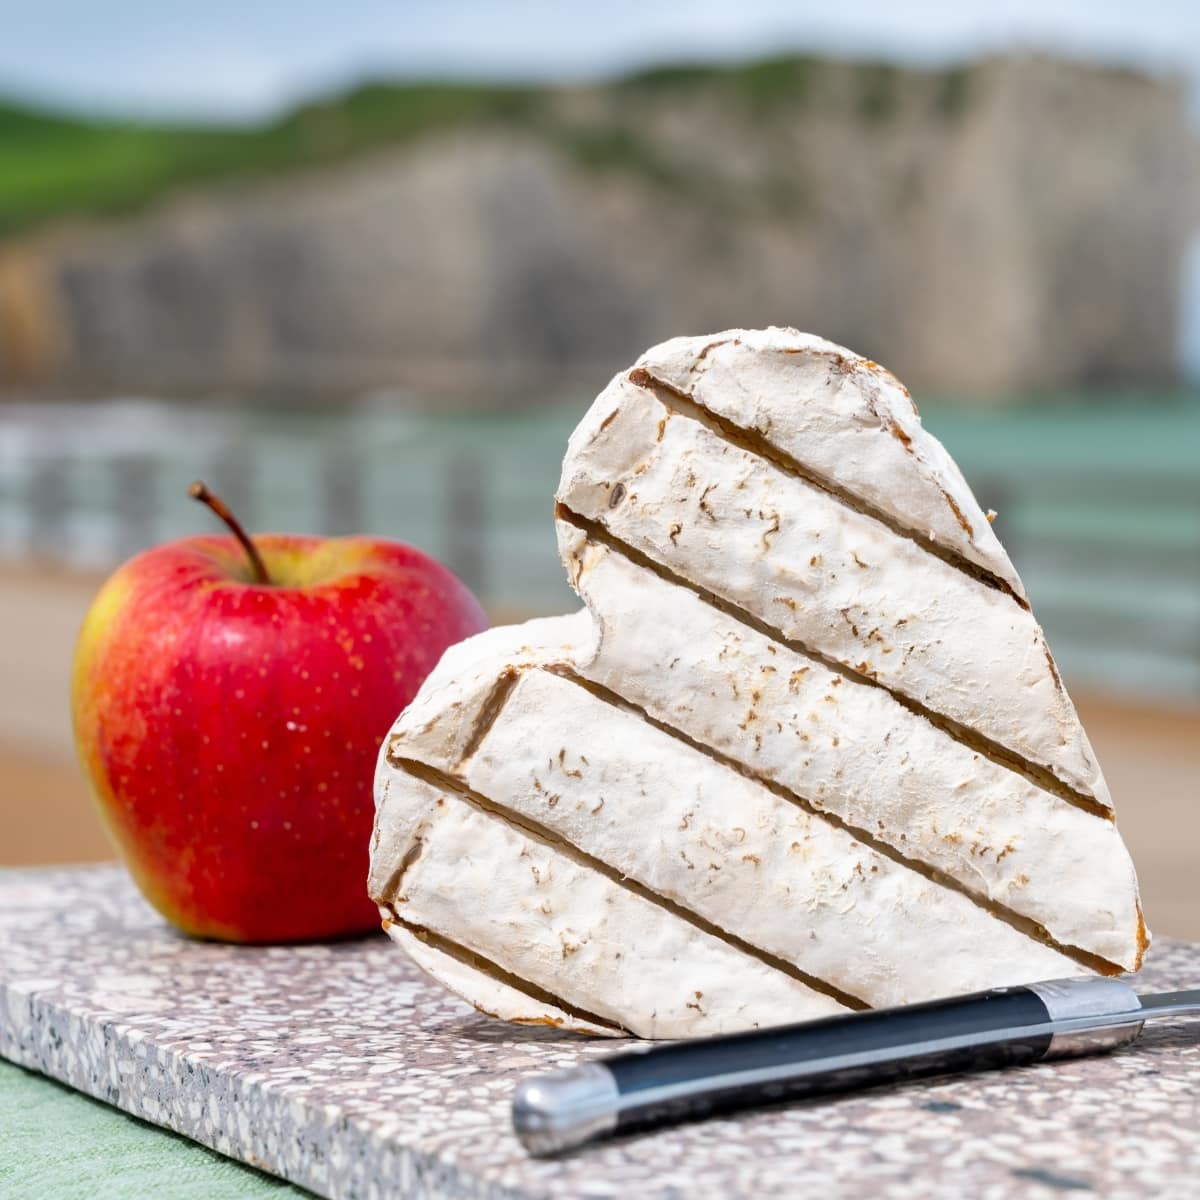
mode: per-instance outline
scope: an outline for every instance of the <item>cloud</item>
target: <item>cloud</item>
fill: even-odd
[[[210,1],[201,7],[166,5],[145,0],[111,0],[103,5],[73,0],[48,0],[7,13],[0,49],[0,89],[68,105],[159,114],[257,118],[305,96],[369,75],[436,76],[558,80],[590,78],[665,59],[727,60],[806,50],[933,62],[1022,46],[1200,73],[1200,6],[1166,0],[1145,0],[1137,5],[1101,0],[1011,0],[1003,5],[951,5],[943,0],[843,0],[835,7],[778,0],[695,0],[686,7],[647,0],[615,0],[605,5],[566,5],[549,0],[452,0],[442,3],[363,1],[334,8],[308,0]]]

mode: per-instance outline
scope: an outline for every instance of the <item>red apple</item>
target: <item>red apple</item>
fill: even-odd
[[[236,536],[191,536],[144,552],[123,565],[105,584],[84,621],[73,665],[72,708],[78,753],[112,837],[143,893],[169,921],[191,934],[240,942],[290,941],[353,934],[378,925],[378,914],[364,891],[373,813],[372,778],[380,741],[447,647],[487,625],[481,608],[467,588],[447,569],[412,547],[380,539],[263,535],[251,541],[219,501],[198,484],[192,492],[225,518]]]

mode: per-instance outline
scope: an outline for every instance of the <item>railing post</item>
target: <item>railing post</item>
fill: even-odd
[[[246,530],[257,531],[255,482],[256,476],[255,454],[248,444],[229,441],[222,444],[209,466],[205,481],[231,507]]]
[[[71,548],[67,542],[68,524],[71,502],[68,460],[55,455],[33,458],[27,489],[27,502],[30,515],[30,548],[34,558],[62,562],[71,559]]]
[[[442,541],[447,564],[463,582],[482,598],[486,594],[487,574],[486,552],[487,490],[487,476],[483,460],[475,455],[452,456],[445,465],[446,502],[443,507],[445,518]]]
[[[118,559],[123,560],[151,545],[156,539],[155,519],[156,513],[155,501],[158,464],[147,456],[121,456],[109,460],[113,484],[113,514],[116,522],[115,547]]]
[[[364,516],[363,475],[365,464],[359,462],[353,447],[342,444],[334,444],[322,449],[319,468],[321,510],[319,516],[320,533],[331,535],[344,535],[365,532]]]

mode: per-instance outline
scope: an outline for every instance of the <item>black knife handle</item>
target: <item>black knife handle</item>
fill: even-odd
[[[552,1154],[596,1137],[763,1105],[903,1081],[917,1077],[1029,1064],[1046,1057],[1100,1051],[1130,1041],[1141,1029],[1140,1004],[1130,984],[1118,979],[1088,977],[999,989],[902,1007],[839,1015],[795,1025],[649,1047],[522,1082],[513,1103],[514,1128],[527,1149],[536,1154]]]
[[[918,1047],[969,1035],[1048,1024],[1051,1017],[1041,997],[1021,986],[898,1008],[831,1017],[785,1028],[770,1029],[631,1052],[605,1060],[623,1100],[616,1125],[618,1132],[772,1103],[899,1082],[920,1076],[1021,1065],[1039,1061],[1049,1049],[1053,1035],[1049,1031],[1000,1043],[961,1045],[921,1051]],[[704,1080],[703,1091],[689,1086]]]

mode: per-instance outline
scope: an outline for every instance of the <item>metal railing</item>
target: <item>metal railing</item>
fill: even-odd
[[[11,414],[0,408],[0,561],[108,570],[145,547],[183,534],[216,531],[213,519],[185,496],[190,480],[201,476],[232,505],[247,528],[340,536],[364,532],[411,542],[447,563],[497,613],[508,616],[562,611],[574,604],[556,556],[551,504],[562,447],[573,418],[542,438],[545,450],[493,418],[494,428],[469,428],[474,422],[376,420],[370,415],[269,417],[251,428],[237,429],[237,419],[180,423],[171,408],[122,432],[102,410]]]
[[[972,476],[972,483],[1003,515],[996,529],[1026,584],[1036,614],[1067,675],[1097,688],[1194,697],[1200,695],[1200,474],[1121,473],[1073,468],[1005,476]]]
[[[568,590],[553,542],[552,500],[563,444],[581,409],[575,405],[540,413],[433,423],[370,413],[268,420],[250,429],[208,415],[181,421],[179,410],[164,408],[121,432],[101,410],[46,412],[19,420],[0,409],[0,559],[107,569],[144,547],[184,533],[213,530],[212,518],[186,499],[187,483],[200,474],[233,505],[247,526],[338,535],[365,531],[414,543],[446,562],[503,619],[570,610],[579,603]],[[1037,614],[1068,678],[1090,687],[1194,698],[1200,694],[1200,473],[1023,470],[1001,475],[964,464],[976,492],[1002,514],[996,528],[1026,582]]]

